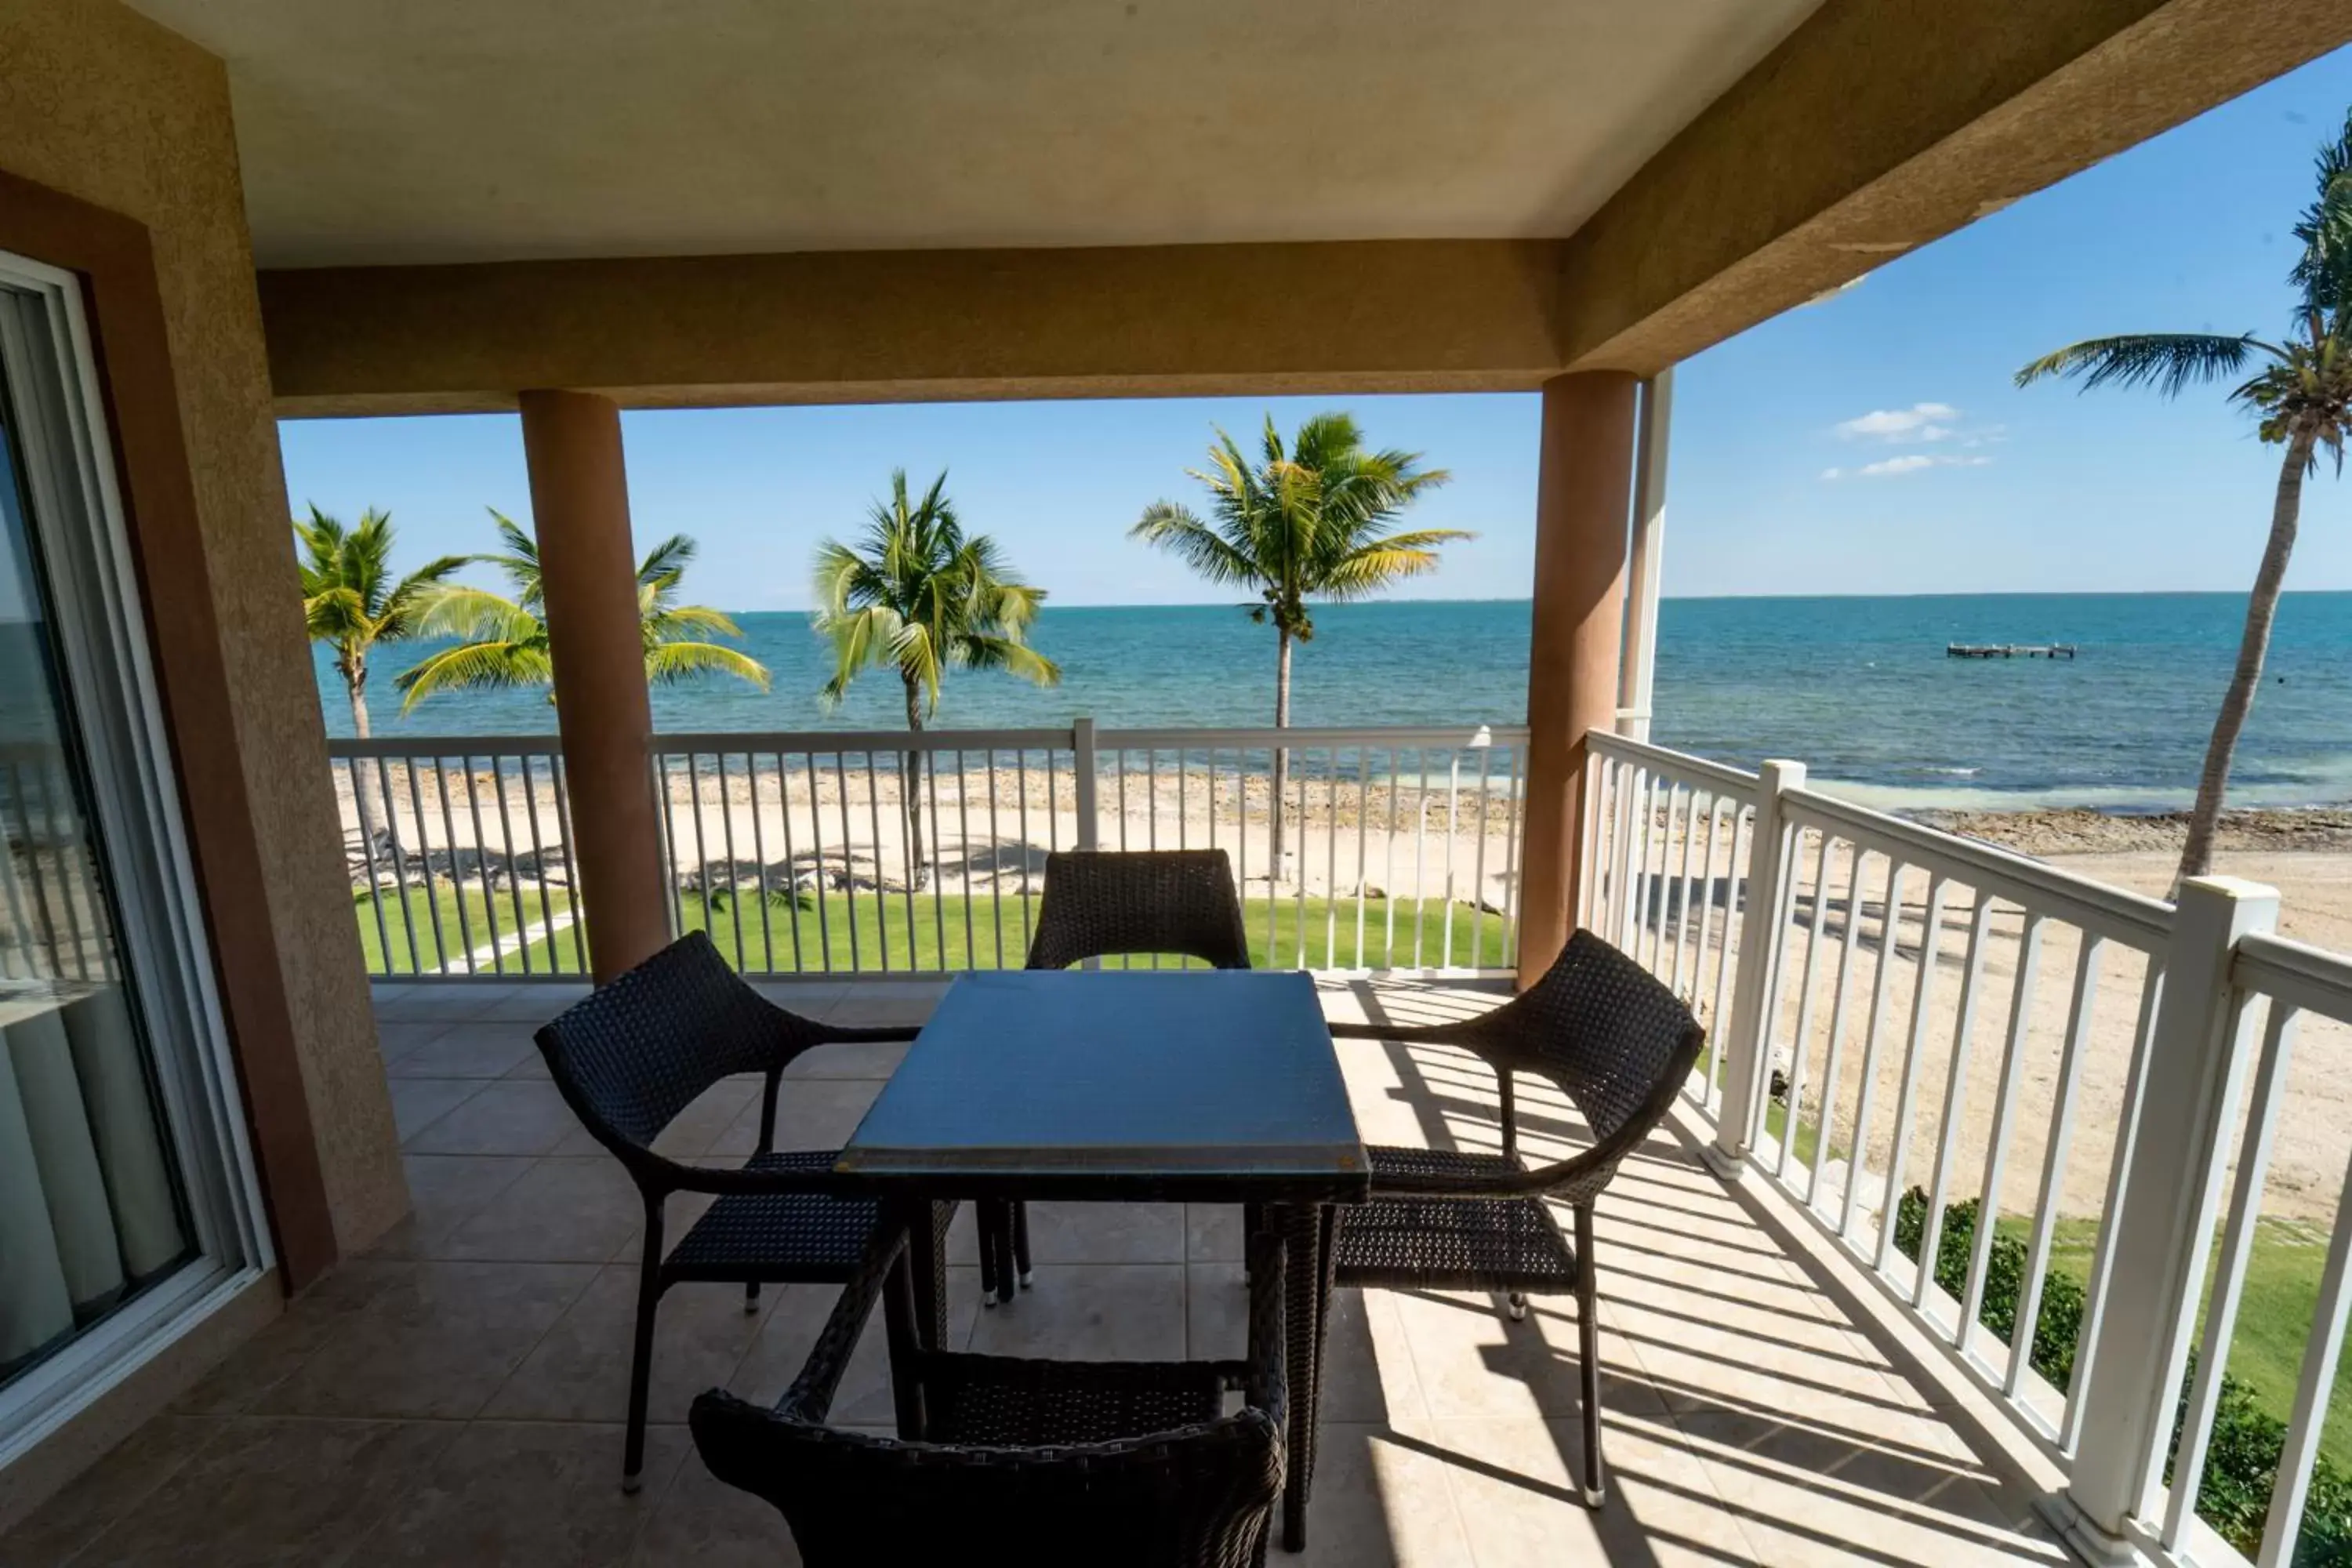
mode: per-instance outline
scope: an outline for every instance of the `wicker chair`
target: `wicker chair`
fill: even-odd
[[[543,1026],[535,1037],[560,1092],[594,1138],[619,1159],[642,1194],[646,1210],[623,1475],[624,1490],[635,1491],[642,1467],[652,1343],[658,1301],[669,1286],[688,1280],[744,1284],[747,1312],[756,1310],[762,1283],[840,1282],[852,1277],[879,1226],[880,1205],[870,1196],[855,1195],[831,1172],[836,1151],[772,1151],[781,1076],[784,1066],[813,1047],[832,1043],[909,1040],[914,1029],[841,1027],[813,1022],[772,1005],[731,972],[704,932],[686,936]],[[735,1169],[685,1164],[656,1152],[651,1145],[677,1113],[722,1078],[751,1072],[764,1074],[758,1150]],[[663,1247],[665,1201],[677,1191],[719,1194],[666,1258]]]
[[[1116,1563],[1125,1568],[1235,1568],[1261,1563],[1285,1472],[1281,1243],[1271,1236],[1255,1238],[1249,1356],[1245,1362],[1096,1363],[1014,1359],[914,1349],[906,1328],[912,1304],[897,1228],[876,1243],[846,1288],[797,1380],[772,1411],[714,1389],[697,1398],[689,1422],[702,1461],[719,1479],[767,1500],[785,1516],[803,1562],[815,1568],[1012,1558],[1045,1568]],[[885,1298],[903,1434],[896,1440],[826,1426],[828,1409],[878,1294]],[[1226,1390],[1239,1388],[1246,1403],[1232,1415],[1223,1411]]]
[[[1524,1318],[1526,1292],[1574,1292],[1578,1300],[1587,1503],[1598,1508],[1605,1497],[1601,1448],[1592,1218],[1594,1199],[1671,1108],[1704,1045],[1704,1030],[1668,988],[1598,935],[1580,929],[1538,984],[1489,1013],[1458,1022],[1421,1027],[1333,1025],[1334,1037],[1451,1044],[1477,1055],[1496,1070],[1502,1153],[1496,1155],[1383,1146],[1370,1147],[1374,1201],[1339,1212],[1335,1281],[1341,1286],[1504,1290],[1514,1319]],[[1513,1076],[1519,1071],[1548,1078],[1570,1099],[1592,1131],[1593,1145],[1570,1159],[1528,1170],[1518,1159]],[[1574,1214],[1574,1243],[1564,1237],[1546,1200],[1567,1204]]]
[[[1055,971],[1089,960],[1123,955],[1179,954],[1202,960],[1219,969],[1250,968],[1241,906],[1227,854],[1213,849],[1158,851],[1065,851],[1048,855],[1042,899],[1025,968]],[[992,1306],[1031,1282],[1026,1205],[1014,1201],[977,1205],[983,1304]]]

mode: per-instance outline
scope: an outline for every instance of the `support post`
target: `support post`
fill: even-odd
[[[573,837],[565,847],[575,897],[583,902],[593,977],[604,984],[658,951],[669,941],[667,869],[661,848],[659,813],[649,763],[652,731],[618,408],[608,397],[572,391],[525,391],[520,400]]]
[[[1786,933],[1784,912],[1794,865],[1793,834],[1785,816],[1783,795],[1804,785],[1808,771],[1801,762],[1768,759],[1759,769],[1759,796],[1745,876],[1745,899],[1740,917],[1738,958],[1729,1014],[1715,1044],[1724,1058],[1724,1091],[1715,1140],[1702,1150],[1710,1165],[1727,1181],[1743,1175],[1747,1159],[1759,1139],[1769,1094],[1772,1013]]]
[[[2177,1407],[2228,1161],[2227,1146],[2250,1058],[2251,1023],[2230,979],[2234,951],[2242,935],[2273,929],[2280,898],[2273,888],[2232,878],[2206,877],[2182,883],[2165,965],[2164,991],[2151,1035],[2137,1125],[2124,1129],[2116,1155],[2126,1173],[2107,1222],[2113,1237],[2107,1296],[2076,1398],[2084,1402],[2080,1439],[2068,1488],[2051,1500],[2052,1520],[2092,1563],[2136,1563],[2133,1524],[2148,1514]]]
[[[1529,739],[1522,859],[1518,984],[1525,988],[1544,974],[1567,942],[1572,902],[1582,875],[1586,734],[1615,728],[1622,650],[1627,529],[1634,428],[1635,377],[1616,371],[1559,375],[1543,385],[1528,699]]]
[[[1099,828],[1097,817],[1097,756],[1095,722],[1091,717],[1078,717],[1073,723],[1074,782],[1077,817],[1076,847],[1083,851],[1098,848]]]
[[[1638,426],[1632,531],[1629,563],[1627,632],[1621,676],[1617,732],[1635,740],[1648,742],[1654,715],[1655,659],[1664,542],[1673,378],[1671,366],[1642,384]]]

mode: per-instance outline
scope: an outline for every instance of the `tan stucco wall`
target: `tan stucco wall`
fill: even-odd
[[[212,56],[110,0],[0,0],[0,169],[140,221],[152,235],[184,434],[269,907],[338,1243],[347,1254],[371,1242],[405,1212],[407,1201],[339,845],[320,717],[301,626],[284,485],[224,68]]]

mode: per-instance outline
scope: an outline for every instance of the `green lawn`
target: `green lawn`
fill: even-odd
[[[1035,910],[1008,893],[1001,901],[987,895],[876,894],[862,892],[804,896],[797,902],[721,901],[708,910],[698,896],[683,900],[685,930],[705,929],[730,963],[737,963],[739,927],[744,969],[782,973],[824,971],[828,954],[835,972],[935,971],[1021,966]],[[1394,900],[1394,941],[1390,938],[1390,900],[1366,900],[1360,953],[1355,900],[1297,899],[1280,898],[1270,913],[1263,895],[1246,901],[1244,922],[1254,967],[1292,967],[1299,963],[1302,923],[1307,939],[1304,960],[1308,968],[1415,967],[1415,919],[1421,916],[1419,967],[1437,967],[1444,959],[1448,910],[1434,900],[1419,911],[1411,899]],[[1505,921],[1496,915],[1452,907],[1453,967],[1501,967],[1507,957]]]
[[[369,973],[393,976],[436,972],[451,963],[463,973],[467,952],[478,952],[478,973],[495,973],[488,950],[494,931],[501,940],[503,973],[521,976],[523,957],[510,938],[542,920],[542,903],[536,889],[512,893],[501,887],[487,903],[478,883],[457,886],[437,879],[429,893],[422,887],[355,891],[353,904]],[[566,929],[531,942],[528,957],[531,973],[583,973],[572,930]],[[570,907],[567,892],[551,889],[547,908],[560,916]]]

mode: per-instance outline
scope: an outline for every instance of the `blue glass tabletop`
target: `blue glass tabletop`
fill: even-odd
[[[1272,1197],[1360,1197],[1367,1182],[1367,1161],[1312,980],[1297,973],[1070,971],[982,973],[958,977],[844,1150],[837,1169],[868,1177],[917,1180],[946,1195],[1011,1187],[1103,1197],[1243,1192]]]

